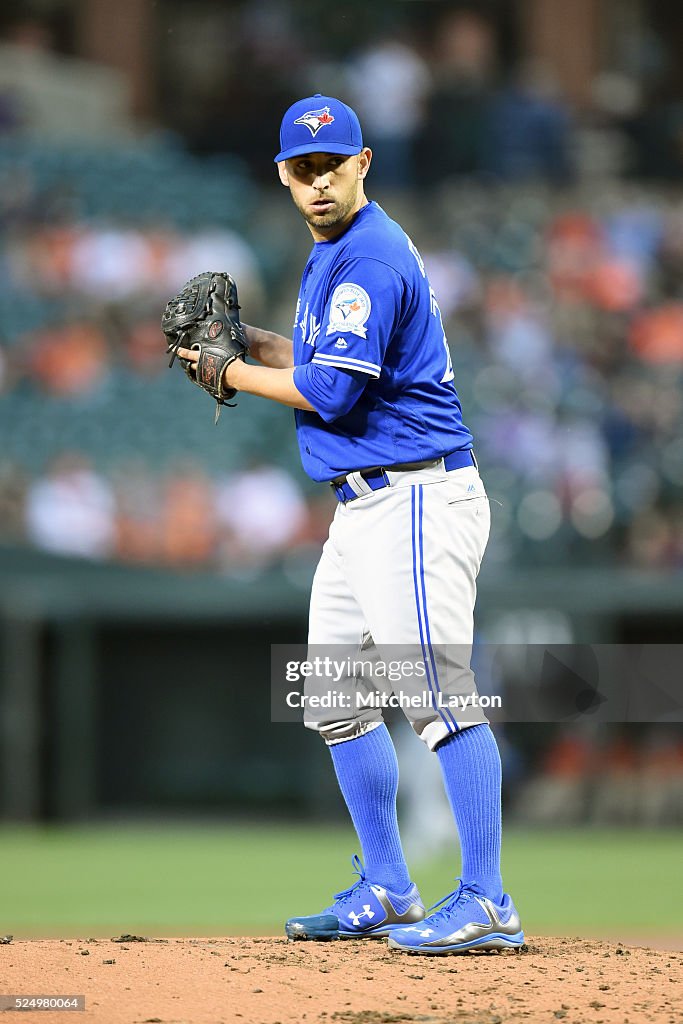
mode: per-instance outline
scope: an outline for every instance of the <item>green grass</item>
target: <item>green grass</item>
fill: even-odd
[[[352,883],[348,858],[356,847],[352,833],[341,828],[234,825],[221,826],[100,826],[89,828],[0,828],[0,862],[1,872],[0,931],[22,936],[108,936],[123,932],[163,935],[280,934],[283,920],[294,912],[313,912],[327,903],[332,891]],[[503,871],[507,889],[513,893],[528,933],[625,936],[674,936],[683,934],[676,893],[680,893],[681,833],[669,832],[576,830],[545,832],[506,831]],[[456,857],[423,864],[414,873],[425,900],[432,902],[446,894],[457,871]]]

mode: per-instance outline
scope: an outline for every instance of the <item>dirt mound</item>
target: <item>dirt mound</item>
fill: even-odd
[[[86,1020],[100,1024],[180,1024],[220,1024],[272,1024],[305,1021],[309,1024],[497,1024],[510,1021],[564,1021],[568,1024],[632,1024],[643,1021],[670,1024],[683,1020],[683,953],[569,938],[531,938],[521,952],[485,953],[430,958],[390,952],[384,942],[337,941],[328,943],[288,942],[283,938],[154,939],[126,934],[115,941],[101,939],[15,941],[0,947],[0,974],[3,992],[18,995],[86,995]],[[66,1024],[65,1012],[42,1011],[29,1019]]]

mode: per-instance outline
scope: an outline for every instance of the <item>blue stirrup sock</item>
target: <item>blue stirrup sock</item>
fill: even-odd
[[[488,724],[481,724],[464,729],[449,737],[437,746],[436,752],[441,768],[447,793],[459,834],[462,857],[461,875],[463,884],[498,903],[502,901],[503,889],[500,868],[501,840],[501,760],[496,740]]]
[[[400,840],[396,806],[399,772],[395,750],[387,726],[383,724],[356,738],[329,746],[339,785],[349,811],[361,845],[366,875],[369,880],[398,893],[404,892],[411,883]]]

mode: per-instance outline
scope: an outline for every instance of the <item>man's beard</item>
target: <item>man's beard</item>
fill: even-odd
[[[339,200],[335,200],[335,205],[329,212],[318,214],[314,213],[308,207],[304,208],[294,200],[300,212],[308,224],[317,229],[326,229],[333,228],[346,220],[356,201],[357,195],[351,194],[342,205]]]

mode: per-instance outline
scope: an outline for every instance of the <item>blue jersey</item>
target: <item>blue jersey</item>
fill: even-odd
[[[437,458],[455,450],[472,447],[473,437],[463,423],[450,356],[437,301],[427,279],[423,261],[407,234],[373,201],[360,209],[349,227],[334,240],[315,243],[303,273],[294,328],[294,382],[316,411],[294,411],[303,468],[314,481],[327,481],[353,470]]]

